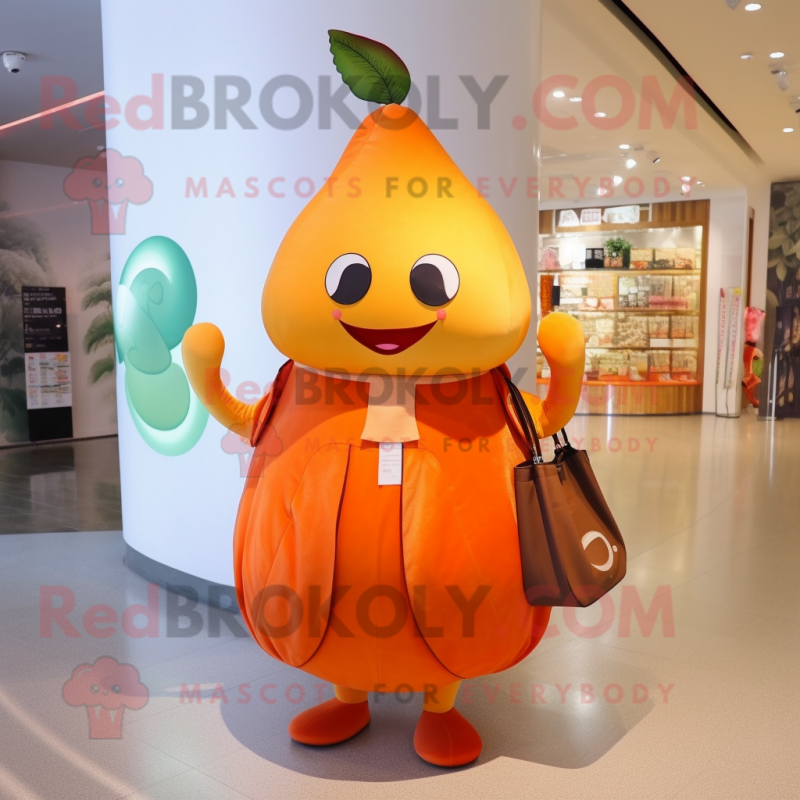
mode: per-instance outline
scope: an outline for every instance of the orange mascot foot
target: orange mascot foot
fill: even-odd
[[[367,701],[356,703],[346,703],[334,698],[326,702],[300,713],[290,722],[288,730],[292,739],[303,744],[319,746],[336,744],[351,738],[364,729],[370,721],[370,713]]]
[[[437,766],[450,767],[465,765],[477,759],[482,749],[482,741],[476,730],[454,707],[444,713],[439,713],[423,710],[415,731],[414,746],[417,753],[422,759]]]

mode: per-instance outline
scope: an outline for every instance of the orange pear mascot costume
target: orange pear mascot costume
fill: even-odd
[[[528,455],[509,408],[503,363],[520,347],[530,322],[530,295],[520,258],[503,224],[414,111],[399,105],[408,89],[408,74],[398,56],[377,42],[332,30],[331,39],[335,64],[357,96],[386,103],[363,121],[326,184],[293,222],[275,257],[263,291],[262,314],[268,337],[288,359],[262,401],[250,407],[231,397],[219,379],[225,341],[217,327],[207,323],[195,325],[185,335],[182,352],[192,384],[206,407],[223,425],[248,436],[255,447],[235,526],[234,557],[239,606],[253,637],[269,655],[333,683],[336,697],[295,717],[288,731],[294,740],[312,745],[336,744],[355,735],[369,723],[368,692],[420,691],[425,697],[414,740],[417,753],[429,763],[450,767],[474,761],[482,751],[479,734],[453,706],[460,681],[510,668],[535,648],[548,623],[550,609],[529,606],[523,592],[512,469]],[[570,420],[579,399],[584,365],[584,336],[576,320],[564,314],[550,314],[540,325],[539,342],[552,370],[547,400],[525,397],[542,435],[551,435]]]

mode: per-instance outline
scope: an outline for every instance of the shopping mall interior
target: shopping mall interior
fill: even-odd
[[[794,692],[800,660],[800,303],[800,6],[796,0],[409,0],[399,9],[359,0],[299,4],[133,0],[25,0],[0,14],[0,797],[24,800],[220,800],[309,797],[800,798],[800,699]]]

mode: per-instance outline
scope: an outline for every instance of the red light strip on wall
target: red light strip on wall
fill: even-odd
[[[96,93],[77,99],[68,103],[62,104],[38,113],[0,126],[1,131],[38,119],[56,114],[61,111],[87,102],[104,96],[104,90]]]

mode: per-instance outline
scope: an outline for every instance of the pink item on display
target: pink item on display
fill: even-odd
[[[763,330],[763,325],[765,317],[765,311],[752,307],[745,307],[745,340],[754,344],[758,341]]]

